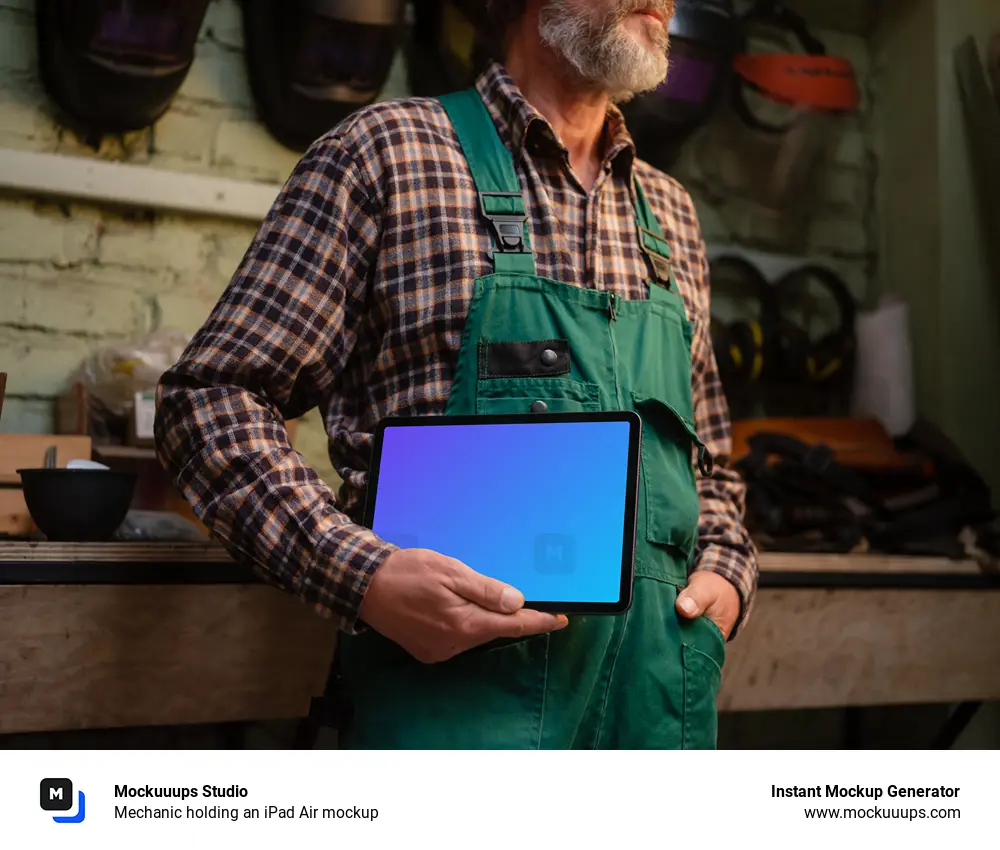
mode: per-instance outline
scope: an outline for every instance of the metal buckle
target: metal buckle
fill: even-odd
[[[666,289],[671,289],[671,282],[672,268],[671,261],[656,252],[646,249],[646,252],[650,259],[657,277],[657,282]]]
[[[522,198],[520,193],[486,192],[479,194],[481,212],[493,227],[495,246],[491,246],[488,255],[492,258],[494,250],[504,253],[525,253],[524,234],[524,224],[528,218],[527,213],[521,214],[491,214],[487,212],[484,199],[487,197]]]
[[[640,240],[640,246],[649,258],[652,264],[659,283],[670,290],[672,271],[672,262],[669,256],[665,256],[653,250],[646,245],[645,240]],[[649,230],[640,226],[639,230],[641,234],[650,236],[657,241],[665,241],[663,238]]]

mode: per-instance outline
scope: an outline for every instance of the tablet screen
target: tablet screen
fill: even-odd
[[[386,426],[382,434],[370,527],[382,538],[403,548],[427,548],[460,560],[475,570],[518,588],[529,602],[616,604],[622,595],[624,568],[631,572],[634,541],[635,483],[630,490],[630,440],[638,424],[620,421],[536,421],[517,423]]]

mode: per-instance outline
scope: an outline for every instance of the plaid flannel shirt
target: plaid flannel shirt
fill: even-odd
[[[364,628],[357,614],[371,575],[396,548],[359,525],[373,430],[379,419],[392,414],[428,415],[444,413],[476,277],[490,274],[489,235],[479,218],[474,184],[447,116],[436,100],[413,98],[379,103],[357,112],[312,145],[294,169],[209,318],[159,385],[155,435],[161,459],[197,514],[236,559],[254,568],[265,580],[311,604],[349,634]],[[631,176],[637,174],[672,248],[676,280],[693,327],[692,382],[697,430],[717,461],[713,476],[698,478],[701,511],[694,569],[715,571],[733,583],[740,594],[744,623],[758,582],[756,551],[743,526],[744,487],[727,463],[731,450],[730,422],[709,336],[709,282],[706,256],[693,202],[678,183],[639,160],[618,109],[610,108],[605,128],[603,168],[589,193],[572,173],[567,152],[544,117],[525,100],[501,65],[494,64],[476,84],[514,158],[528,207],[538,274],[574,285],[612,291],[627,299],[645,299],[650,274],[634,228]],[[324,417],[331,459],[344,483],[338,498],[289,442],[284,423],[318,406]]]

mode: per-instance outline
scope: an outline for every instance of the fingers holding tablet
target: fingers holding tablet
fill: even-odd
[[[464,651],[499,638],[519,637],[555,631],[567,625],[567,617],[524,608],[524,596],[515,588],[477,573],[459,561],[426,549],[400,549],[388,557],[371,579],[361,606],[361,618],[368,626],[399,645],[421,662],[434,663],[446,660]]]

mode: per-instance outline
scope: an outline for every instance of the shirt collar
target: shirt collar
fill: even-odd
[[[487,67],[476,82],[476,87],[501,132],[501,136],[516,161],[520,159],[529,140],[537,142],[540,151],[558,156],[568,167],[568,151],[558,139],[552,127],[542,114],[527,101],[502,65],[496,61]],[[604,129],[607,141],[603,164],[605,169],[620,168],[629,176],[635,156],[635,147],[620,110],[613,104],[608,111]]]

